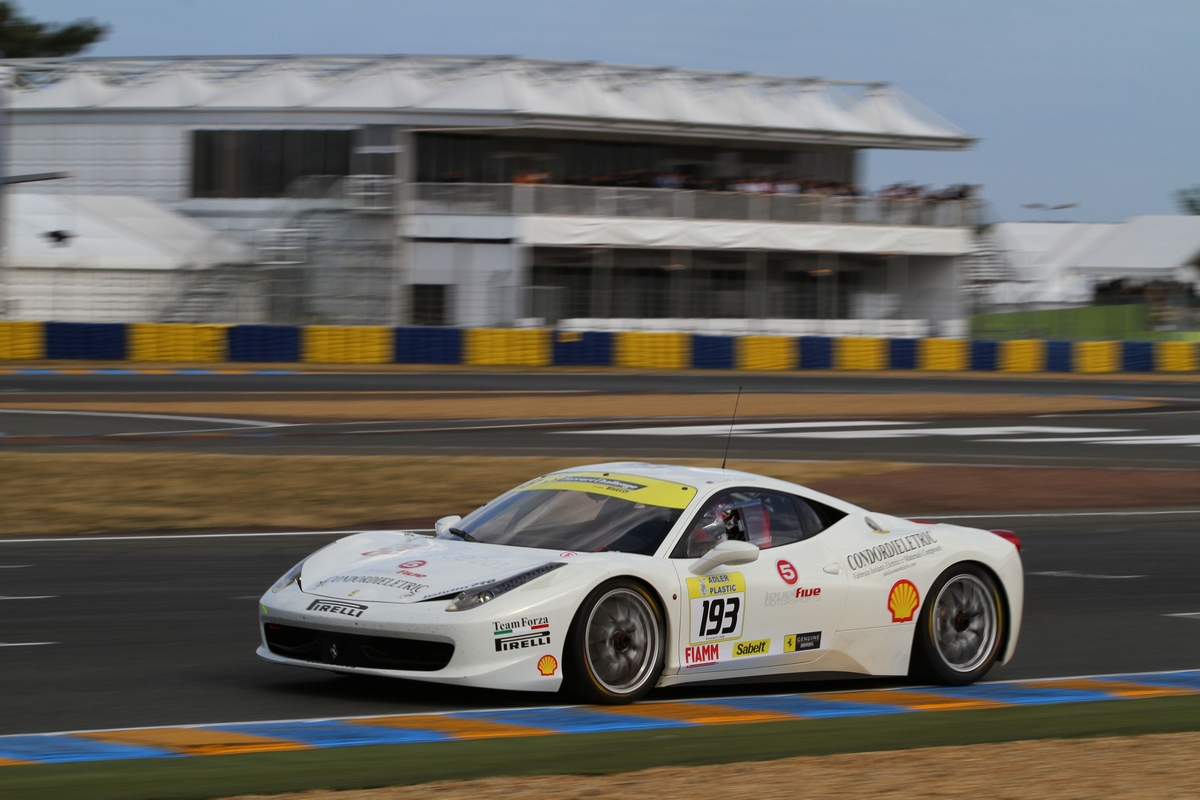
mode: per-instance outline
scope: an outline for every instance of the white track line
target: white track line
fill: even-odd
[[[1200,619],[1200,612],[1190,612],[1186,613],[1175,613],[1163,615],[1163,616],[1170,617],[1183,618]]]
[[[370,530],[324,531],[301,531],[279,532],[195,534],[134,535],[114,536],[90,536],[84,535],[55,537],[0,539],[0,545],[14,543],[82,543],[102,541],[143,541],[188,539],[241,538],[332,535],[348,536],[352,534],[363,533],[385,532],[389,529],[374,529]],[[433,529],[396,529],[395,532],[432,533]]]
[[[160,419],[227,423],[255,427],[285,427],[289,424],[257,420],[248,420],[229,418],[221,418],[194,416],[123,412],[100,412],[61,410],[35,410],[2,408],[0,414],[57,415],[130,418]]]
[[[0,569],[13,569],[33,567],[34,565],[24,564],[26,565],[0,565]]]
[[[58,643],[56,642],[34,642],[12,643],[0,642],[0,647],[15,647],[38,646],[53,645]]]
[[[59,596],[50,596],[0,596],[0,601],[24,600],[53,599]]]

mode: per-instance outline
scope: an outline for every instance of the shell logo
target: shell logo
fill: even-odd
[[[914,584],[907,580],[900,580],[894,584],[890,591],[887,605],[892,614],[892,622],[907,622],[912,620],[915,612],[919,605],[920,601],[918,590]]]
[[[554,675],[557,669],[558,665],[556,658],[552,655],[546,654],[537,663],[537,668],[541,676],[545,677]]]

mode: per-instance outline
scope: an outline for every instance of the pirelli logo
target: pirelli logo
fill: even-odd
[[[329,600],[314,600],[307,608],[307,610],[325,613],[342,615],[352,617],[361,617],[364,611],[368,609],[368,606],[364,605],[346,602]]]

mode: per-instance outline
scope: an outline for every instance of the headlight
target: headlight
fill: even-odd
[[[453,601],[447,606],[446,611],[459,611],[468,610],[484,604],[503,594],[566,565],[565,562],[551,562],[502,580],[469,589],[458,594]]]
[[[270,590],[273,593],[278,593],[295,582],[299,586],[302,569],[307,559],[306,558],[287,571],[281,578],[277,580]]]

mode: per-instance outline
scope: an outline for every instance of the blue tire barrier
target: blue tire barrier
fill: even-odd
[[[286,326],[255,324],[235,325],[228,329],[228,351],[230,361],[241,362],[300,362],[300,328],[295,326]]]
[[[800,369],[833,369],[833,341],[831,337],[817,336],[801,336],[800,341]]]
[[[692,367],[699,369],[733,369],[735,365],[734,337],[728,336],[701,335],[697,334],[692,336]]]
[[[892,338],[889,343],[889,369],[906,370],[916,369],[917,363],[917,340],[910,338]]]
[[[976,371],[993,371],[997,370],[998,352],[998,345],[997,341],[976,340],[971,342],[970,363],[970,369]]]
[[[1045,371],[1052,372],[1071,372],[1073,368],[1073,342],[1052,340],[1046,343],[1046,354]]]
[[[126,356],[126,325],[121,323],[46,322],[45,327],[45,355],[47,359],[92,360],[124,360]]]
[[[1154,343],[1150,341],[1123,341],[1122,346],[1122,370],[1128,372],[1149,372],[1154,370]]]
[[[397,327],[394,332],[394,363],[435,364],[459,364],[461,360],[461,329],[440,327]]]
[[[610,366],[612,362],[612,333],[604,331],[590,331],[582,332],[560,331],[555,334],[554,341],[553,364],[558,365],[581,366]]]

